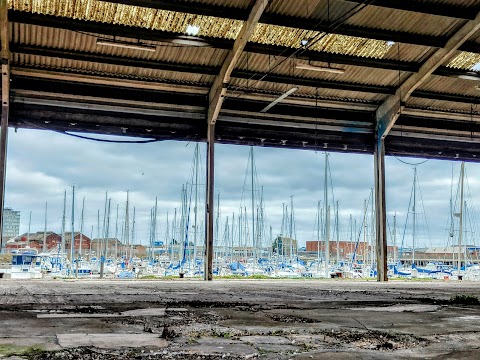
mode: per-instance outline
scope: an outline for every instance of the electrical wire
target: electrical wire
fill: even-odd
[[[392,154],[387,154],[391,156],[392,156],[400,162],[406,164],[406,165],[415,166],[421,165],[431,160],[432,159],[426,159],[420,162],[416,163],[412,163],[402,160],[396,156]]]
[[[27,121],[22,121],[22,122],[31,126],[38,129],[43,130],[52,131],[57,133],[74,137],[82,139],[108,143],[114,143],[135,144],[139,144],[150,143],[162,141],[164,140],[160,138],[147,139],[141,140],[121,140],[103,139],[87,136],[72,133],[67,130],[62,131],[60,130],[56,130],[34,123]]]
[[[263,74],[253,85],[254,88],[257,83],[263,80],[277,68],[282,64],[292,57],[296,55],[300,55],[306,51],[344,23],[345,22],[365,8],[367,6],[372,4],[376,0],[364,0],[363,2],[357,5],[351,9],[341,16],[330,25],[322,32],[311,38],[307,45],[301,48],[297,49],[291,54],[276,64]],[[322,24],[322,21],[319,21],[313,28],[307,31],[314,31],[318,26]],[[262,73],[256,72],[247,79],[251,80],[258,75]],[[232,94],[234,94],[242,86],[238,85],[233,89]],[[277,56],[281,56],[290,50],[292,49],[285,49]],[[242,94],[241,94],[234,98],[239,98]]]
[[[86,136],[71,133],[67,131],[54,131],[58,133],[59,133],[82,139],[109,143],[139,144],[157,142],[162,141],[162,139],[156,139],[134,140],[121,140],[103,139]]]

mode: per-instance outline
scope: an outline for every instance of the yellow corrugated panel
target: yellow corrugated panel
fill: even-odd
[[[295,48],[301,48],[301,39],[316,39],[310,42],[314,44],[308,49],[318,51],[323,51],[333,53],[366,57],[382,58],[390,48],[385,41],[375,40],[349,36],[333,34],[328,34],[312,31],[274,25],[258,24],[250,41],[270,45],[277,45]]]
[[[198,26],[200,30],[198,36],[231,39],[236,39],[244,21],[159,10],[94,0],[10,0],[10,7],[17,10],[57,16],[68,17],[82,20],[124,25],[184,34],[189,24]],[[323,33],[282,26],[258,24],[250,41],[262,44],[276,45],[294,48],[299,48],[301,39],[320,39],[311,46],[311,50],[373,58],[383,58],[389,48],[385,41],[374,40],[356,37]]]
[[[480,54],[476,53],[466,52],[460,52],[447,66],[452,68],[470,70],[478,63],[480,63]]]

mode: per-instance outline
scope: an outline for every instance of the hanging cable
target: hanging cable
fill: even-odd
[[[294,52],[283,59],[272,67],[269,68],[259,79],[254,82],[253,87],[257,85],[256,84],[264,79],[287,60],[297,55],[300,55],[309,49],[344,23],[362,10],[367,6],[373,3],[376,0],[364,0],[362,3],[358,4],[341,16],[325,29],[325,31],[318,34],[308,41],[306,45],[301,48],[296,49]],[[322,24],[322,21],[320,21],[311,29],[307,31],[314,31],[318,26]],[[250,80],[261,74],[262,73],[256,72],[249,77]],[[278,56],[281,56],[292,49],[288,48],[281,52]],[[236,86],[231,93],[234,94],[239,90],[240,86]],[[239,94],[236,98],[237,98],[243,94]]]
[[[124,143],[129,144],[127,143],[138,144],[149,143],[161,141],[161,139],[156,139],[134,140],[121,140],[103,139],[80,135],[71,133],[67,131],[54,131],[61,134],[67,135],[78,138],[88,140],[100,142],[113,143]]]
[[[34,128],[42,130],[52,131],[61,134],[70,136],[87,140],[98,141],[96,142],[114,143],[139,144],[157,142],[165,140],[161,138],[156,138],[140,140],[122,140],[104,139],[87,136],[76,134],[68,132],[72,130],[55,130],[35,123],[27,121],[22,121],[22,123],[27,124]]]
[[[402,160],[396,156],[392,154],[387,154],[393,157],[402,163],[407,164],[405,165],[416,166],[421,165],[431,160],[432,159],[426,159],[420,162],[416,163],[410,163],[406,161]]]

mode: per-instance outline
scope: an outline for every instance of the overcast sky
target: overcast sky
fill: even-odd
[[[43,231],[45,201],[48,202],[48,230],[60,233],[64,190],[67,190],[67,231],[71,231],[71,208],[72,186],[75,185],[75,230],[79,229],[82,198],[85,197],[85,235],[97,237],[97,211],[100,210],[102,223],[105,191],[112,200],[110,236],[114,236],[117,204],[120,212],[118,223],[120,228],[125,216],[126,190],[130,191],[130,216],[136,210],[135,236],[138,242],[148,243],[150,211],[158,195],[158,238],[163,241],[166,225],[166,213],[172,221],[175,207],[180,214],[182,184],[191,183],[195,143],[179,142],[161,142],[146,144],[125,144],[103,143],[80,139],[53,132],[19,129],[17,133],[9,131],[6,199],[5,205],[21,212],[21,233],[28,231],[29,213],[32,213],[31,232]],[[273,235],[280,233],[282,220],[282,203],[289,204],[293,194],[296,233],[300,244],[316,239],[315,228],[317,202],[321,200],[323,205],[325,154],[321,152],[254,147],[258,184],[263,190],[267,226],[272,226]],[[416,192],[416,242],[417,246],[444,245],[448,239],[450,219],[450,197],[452,177],[452,162],[431,160],[417,166],[419,188]],[[329,203],[339,202],[339,232],[341,240],[350,238],[349,214],[357,221],[357,231],[354,237],[358,238],[364,211],[364,200],[369,199],[373,183],[373,156],[365,155],[330,153],[331,182],[334,190],[329,195]],[[238,216],[250,148],[245,146],[216,145],[216,194],[220,191],[221,227],[223,233],[226,217]],[[393,213],[397,213],[397,244],[401,244],[413,185],[413,166],[392,157],[386,157],[387,203],[389,231],[393,231]],[[465,192],[469,210],[468,214],[473,220],[476,200],[480,198],[480,164],[466,164],[467,184]],[[455,162],[453,166],[454,181],[453,192],[456,192],[461,163]],[[404,245],[412,245],[412,221],[408,221]],[[205,144],[200,144],[201,156],[200,166],[203,178],[205,171]],[[200,201],[204,201],[204,180],[199,187]],[[422,159],[401,158],[404,162],[421,163]],[[251,217],[250,197],[246,197],[247,211]],[[474,221],[467,221],[467,231],[473,227]],[[249,194],[251,187],[249,181],[244,190]],[[368,236],[372,219],[368,216]],[[202,212],[198,221],[204,221]]]

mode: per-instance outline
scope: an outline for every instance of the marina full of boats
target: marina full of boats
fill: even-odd
[[[160,256],[153,259],[136,257],[130,258],[123,257],[117,258],[78,258],[71,262],[66,254],[52,251],[48,253],[39,253],[33,248],[21,248],[11,254],[12,258],[10,266],[0,270],[3,278],[20,279],[77,278],[138,279],[169,278],[173,277],[184,278],[204,278],[204,263],[202,258],[190,259],[184,258],[179,261],[174,261],[166,255]],[[235,259],[229,254],[224,257],[216,257],[214,264],[214,276],[225,278],[255,278],[316,279],[338,278],[355,279],[376,279],[376,263],[365,264],[361,261],[355,262],[344,260],[326,265],[324,259],[305,260],[295,256],[290,257],[275,255],[268,257],[258,257],[255,262],[253,257],[244,259]],[[388,266],[388,278],[447,280],[469,280],[476,281],[480,280],[480,265],[470,262],[464,263],[460,269],[450,265],[446,265],[441,262],[429,262],[424,266],[396,263],[391,262]]]
[[[66,191],[64,197],[61,236],[46,231],[47,221],[45,215],[45,229],[40,239],[32,240],[28,231],[25,245],[10,249],[11,262],[0,268],[0,277],[16,279],[63,278],[115,278],[122,279],[175,277],[184,278],[204,278],[205,233],[201,213],[201,177],[199,148],[197,143],[189,181],[182,186],[180,206],[170,221],[167,212],[165,230],[160,232],[157,220],[158,207],[157,198],[150,212],[149,238],[143,252],[135,251],[135,206],[131,217],[128,191],[123,222],[119,227],[119,208],[117,204],[115,225],[111,224],[111,200],[106,192],[102,226],[98,210],[96,245],[84,235],[84,200],[82,204],[80,232],[75,232],[74,215],[75,188],[72,187],[71,232],[67,231],[66,216]],[[267,216],[263,196],[263,187],[258,186],[253,147],[250,152],[238,214],[237,212],[222,218],[220,214],[220,196],[217,197],[214,242],[213,276],[222,277],[291,278],[319,279],[323,278],[376,279],[376,259],[373,190],[364,204],[363,218],[358,229],[350,214],[349,235],[341,235],[349,241],[340,241],[339,218],[339,206],[332,193],[328,153],[325,157],[324,200],[318,203],[315,219],[313,241],[306,241],[315,249],[300,248],[297,239],[293,195],[288,203],[283,203],[280,233],[273,237],[272,226],[267,226]],[[463,193],[465,172],[462,162],[459,184],[459,200],[451,205],[450,254],[431,259],[419,257],[417,234],[420,218],[416,202],[418,185],[416,167],[406,220],[413,220],[413,226],[405,226],[401,244],[397,244],[396,215],[388,250],[388,274],[390,278],[453,280],[480,280],[479,247],[467,245],[464,231],[467,208]],[[48,246],[47,233],[53,239],[56,235],[55,246]],[[411,239],[412,247],[408,243],[407,228],[412,230]],[[458,245],[453,246],[454,238],[458,238]]]

